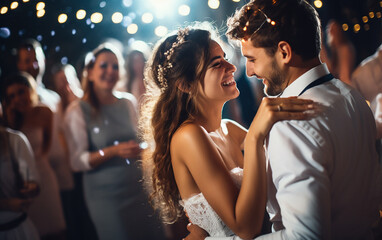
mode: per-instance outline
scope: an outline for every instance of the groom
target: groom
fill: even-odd
[[[360,94],[330,74],[325,64],[321,63],[319,56],[321,41],[321,31],[319,18],[314,8],[304,0],[256,0],[248,3],[228,19],[228,37],[234,40],[240,40],[243,55],[246,59],[247,76],[255,76],[263,81],[265,93],[270,96],[285,97],[297,96],[314,100],[322,105],[322,111],[313,119],[306,121],[284,121],[276,123],[271,130],[265,143],[267,162],[268,188],[268,201],[267,208],[272,224],[272,233],[258,237],[257,239],[373,239],[372,226],[378,218],[377,183],[380,170],[375,147],[376,129],[372,113]],[[189,229],[191,233],[186,239],[204,238],[203,233],[197,226],[191,225]],[[279,105],[279,112],[288,106]]]

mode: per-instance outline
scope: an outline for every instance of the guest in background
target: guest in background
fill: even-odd
[[[36,198],[28,211],[28,214],[38,230],[42,239],[65,239],[65,231],[66,227],[63,212],[61,201],[59,194],[59,188],[56,177],[50,164],[49,165],[48,155],[51,143],[53,114],[51,110],[47,107],[39,104],[35,87],[36,83],[32,76],[27,73],[21,72],[9,76],[5,79],[1,89],[2,102],[4,109],[4,117],[6,125],[13,129],[19,130],[26,135],[32,147],[36,161],[36,167],[40,176],[40,194]]]
[[[35,165],[35,161],[31,147],[25,135],[18,131],[12,130],[8,128],[4,128],[0,123],[0,153],[0,239],[5,240],[36,240],[40,239],[36,228],[26,213],[33,202],[33,198],[37,196],[39,192],[38,181],[38,174]]]
[[[127,78],[126,91],[133,94],[138,101],[140,101],[142,96],[145,92],[145,88],[143,78],[144,80],[144,69],[146,61],[144,54],[141,51],[137,50],[133,50],[128,54],[127,61]]]
[[[80,98],[83,96],[83,92],[80,81],[77,76],[76,69],[72,65],[68,64],[59,64],[54,66],[52,70],[53,81],[53,85],[54,91],[61,97],[61,102],[60,106],[64,114],[70,103]]]
[[[323,62],[327,64],[329,71],[336,77],[346,83],[350,85],[351,83],[351,75],[355,68],[356,60],[356,51],[351,41],[347,37],[343,31],[341,25],[337,21],[333,19],[327,24],[326,29],[326,44],[322,43],[322,48],[320,56]]]
[[[136,131],[137,121],[136,99],[130,93],[120,93],[113,91],[120,78],[120,74],[123,67],[123,60],[120,53],[110,44],[106,43],[96,48],[86,59],[82,82],[84,91],[84,95],[82,99],[71,104],[68,108],[65,118],[70,136],[69,147],[71,155],[71,163],[74,170],[79,171],[84,171],[83,183],[85,199],[91,218],[95,225],[99,239],[164,239],[162,225],[155,216],[154,212],[148,205],[147,197],[140,180],[142,176],[139,159],[141,151]]]
[[[55,92],[49,89],[47,89],[43,83],[43,78],[46,66],[44,53],[40,43],[34,39],[26,39],[18,46],[17,57],[17,67],[19,71],[24,71],[32,75],[36,83],[36,89],[38,96],[39,102],[49,107],[53,113],[52,132],[50,151],[48,156],[58,182],[62,198],[62,205],[68,205],[65,195],[74,188],[74,181],[69,164],[66,158],[67,154],[65,147],[62,131],[63,127],[62,125],[63,113],[60,107],[60,96]]]
[[[97,239],[94,226],[91,220],[84,201],[82,183],[82,172],[72,172],[74,183],[73,188],[66,191],[61,191],[61,197],[66,204],[63,205],[67,226],[68,238],[72,240],[91,239]],[[76,69],[70,64],[57,64],[52,67],[52,78],[53,90],[60,95],[61,101],[59,105],[60,111],[65,115],[66,110],[69,105],[83,96],[83,91],[79,79],[78,80]],[[69,162],[70,160],[67,138],[66,128],[60,129],[60,138],[65,148],[67,155],[65,159]]]

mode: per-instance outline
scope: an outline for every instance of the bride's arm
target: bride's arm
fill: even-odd
[[[263,146],[264,139],[275,122],[285,119],[305,119],[310,116],[302,112],[312,108],[312,101],[293,98],[284,99],[278,98],[276,99],[264,98],[256,116],[248,131],[247,135],[244,142],[244,173],[242,185],[240,191],[235,188],[227,170],[223,167],[221,158],[213,144],[203,139],[202,134],[197,138],[190,137],[188,141],[182,142],[192,148],[189,151],[182,151],[183,159],[197,185],[211,206],[231,230],[240,237],[244,239],[252,238],[260,233],[261,229],[266,200],[266,189],[265,158]],[[281,111],[278,110],[281,103]],[[195,128],[193,132],[195,135]]]

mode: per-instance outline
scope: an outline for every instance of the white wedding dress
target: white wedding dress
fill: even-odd
[[[209,204],[202,193],[200,193],[182,201],[181,203],[187,213],[188,217],[193,224],[197,225],[205,230],[212,237],[223,237],[232,236],[235,234],[225,224]],[[235,184],[240,188],[242,180],[243,174],[243,169],[239,168],[233,168],[230,172],[232,178]]]

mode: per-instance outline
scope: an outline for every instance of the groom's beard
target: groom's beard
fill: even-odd
[[[277,96],[281,94],[285,88],[283,85],[284,81],[284,75],[280,68],[278,66],[275,60],[274,61],[273,59],[271,68],[272,70],[269,75],[269,78],[267,78],[268,82],[268,85],[265,85],[264,88],[264,93],[268,96]]]

